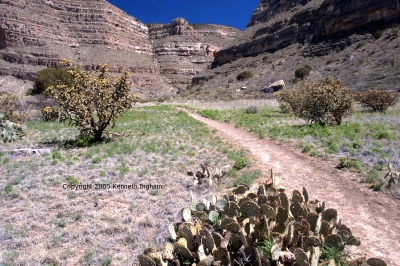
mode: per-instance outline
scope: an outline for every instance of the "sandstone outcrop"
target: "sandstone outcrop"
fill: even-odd
[[[215,53],[221,49],[236,36],[239,30],[229,27],[214,25],[199,25],[191,26],[184,18],[179,18],[166,25],[159,24],[147,26],[104,0],[91,1],[81,0],[0,0],[0,77],[12,76],[25,80],[33,80],[37,72],[47,66],[57,66],[59,61],[64,58],[70,59],[86,70],[95,70],[99,64],[108,63],[110,72],[117,74],[125,70],[129,71],[137,93],[152,96],[157,96],[176,92],[176,88],[183,88],[187,86],[195,74],[207,68],[213,60]]]
[[[164,77],[167,83],[172,85],[177,88],[184,89],[195,75],[206,69],[214,60],[215,53],[228,45],[237,35],[240,30],[230,27],[206,24],[196,25],[190,25],[184,18],[178,18],[173,20],[170,24],[165,25],[161,24],[155,24],[149,25],[149,33],[153,46],[155,58],[158,60],[160,74]]]
[[[131,76],[135,86],[140,87],[158,87],[160,91],[168,89],[163,85],[162,79],[158,74],[157,66],[153,56],[153,48],[149,38],[147,26],[104,0],[92,1],[64,0],[0,0],[0,75],[11,75],[19,78],[32,80],[37,72],[47,66],[56,66],[61,58],[70,59],[86,69],[96,69],[98,64],[108,63],[110,72],[117,73],[127,70],[131,72]]]

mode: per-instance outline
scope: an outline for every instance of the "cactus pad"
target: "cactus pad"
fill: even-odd
[[[187,222],[191,220],[192,216],[191,217],[191,212],[190,208],[183,208],[182,211],[182,215],[183,221]]]
[[[225,210],[226,206],[228,202],[224,199],[219,199],[221,200],[216,201],[215,206],[217,210],[221,210],[221,211]]]
[[[369,258],[366,262],[368,265],[373,266],[387,266],[387,265],[383,260],[376,258]]]
[[[280,203],[281,207],[282,207],[287,210],[289,209],[289,203],[286,193],[282,192],[283,193],[279,193],[280,202],[281,204]]]
[[[322,219],[329,222],[334,223],[336,222],[338,217],[337,212],[338,211],[332,208],[329,209],[326,209],[326,210],[322,212]]]
[[[292,193],[292,197],[291,201],[293,202],[297,202],[302,203],[303,201],[303,197],[301,193],[299,192],[301,191],[295,190]]]
[[[270,206],[266,204],[262,204],[264,205],[261,205],[261,211],[262,215],[263,215],[268,219],[275,219],[276,215],[276,213],[274,209]]]
[[[295,251],[295,255],[296,261],[298,266],[309,266],[309,260],[307,255],[302,249],[298,248]]]
[[[162,253],[162,258],[165,260],[173,260],[174,258],[173,254],[174,250],[174,245],[171,243],[166,243],[166,244]]]
[[[278,210],[276,217],[276,223],[278,224],[282,224],[286,223],[286,222],[288,219],[288,211],[285,209],[281,207],[279,207]]]
[[[214,223],[218,221],[219,217],[219,213],[215,211],[210,211],[209,216],[208,214],[208,219],[212,222]]]
[[[303,193],[304,201],[307,203],[309,200],[309,195],[307,190],[304,186],[303,188]]]
[[[290,211],[294,218],[301,217],[307,217],[307,213],[305,209],[302,207],[298,201],[294,201],[290,206]]]
[[[173,241],[176,241],[177,237],[177,235],[175,229],[173,225],[169,225],[168,228],[169,233],[170,237]]]
[[[249,188],[243,185],[240,185],[233,190],[232,191],[233,194],[237,195],[241,195],[245,194],[248,189]]]
[[[140,255],[138,256],[139,264],[139,265],[144,266],[156,266],[156,265],[155,261],[148,256],[144,255]]]
[[[261,210],[260,208],[255,202],[251,201],[247,201],[240,205],[240,211],[242,214],[242,216],[246,218],[254,216],[258,216],[261,214]]]
[[[341,237],[339,235],[335,234],[329,234],[331,235],[327,235],[325,239],[325,244],[336,249],[337,250],[343,250],[344,244]]]

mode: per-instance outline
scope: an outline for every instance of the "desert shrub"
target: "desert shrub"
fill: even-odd
[[[295,76],[297,79],[301,79],[301,80],[308,76],[309,75],[312,68],[310,67],[312,66],[306,65],[302,67],[295,70]]]
[[[301,87],[300,92],[302,96],[301,103],[301,117],[313,123],[317,123],[323,125],[335,124],[340,125],[344,117],[353,113],[353,100],[350,92],[348,88],[343,87],[340,80],[336,80],[330,77],[326,77],[320,83],[306,83]]]
[[[290,111],[296,115],[312,123],[317,123],[323,125],[341,124],[344,117],[351,114],[353,110],[353,101],[352,96],[348,89],[343,87],[341,81],[328,77],[327,77],[318,83],[302,83],[299,90],[285,90],[275,93],[277,99],[280,104],[282,109]]]
[[[393,39],[398,37],[398,28],[395,27],[391,29],[390,34],[390,35]]]
[[[62,64],[66,65],[66,69],[72,77],[73,83],[71,86],[68,82],[61,82],[56,86],[51,86],[47,88],[47,92],[55,99],[59,106],[60,114],[59,121],[68,123],[79,128],[81,136],[93,136],[95,142],[102,141],[106,128],[115,126],[115,122],[118,115],[126,111],[135,103],[139,100],[139,97],[130,93],[128,78],[128,73],[126,72],[119,78],[115,80],[107,75],[107,65],[102,65],[98,71],[92,72],[83,71],[69,61],[64,60]]]
[[[50,67],[49,67],[42,70],[37,73],[34,81],[33,88],[30,92],[29,94],[32,95],[37,95],[44,94],[46,93],[46,89],[51,86],[55,87],[60,84],[67,84],[69,88],[73,83],[72,76],[67,70]]]
[[[375,39],[379,39],[383,34],[383,31],[381,30],[376,30],[373,35],[373,36]]]
[[[253,73],[252,72],[247,70],[248,71],[244,71],[238,74],[236,78],[240,81],[248,79],[253,77]]]
[[[360,103],[362,107],[366,108],[371,109],[374,111],[383,111],[387,110],[388,107],[393,106],[396,104],[398,95],[397,94],[387,90],[369,90],[363,93],[359,92],[354,94],[354,98]]]
[[[250,114],[257,114],[258,112],[258,108],[255,106],[250,106],[245,109],[245,113]]]
[[[285,113],[292,113],[298,116],[300,115],[301,107],[301,95],[298,90],[291,90],[285,89],[280,91],[279,91],[274,94],[279,104],[281,111]]]
[[[0,113],[4,114],[4,119],[13,121],[17,120],[16,113],[19,107],[18,100],[19,100],[18,96],[10,94],[4,93],[5,94],[0,94]]]

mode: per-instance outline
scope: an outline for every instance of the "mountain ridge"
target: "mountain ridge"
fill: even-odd
[[[99,64],[108,63],[110,72],[116,75],[127,69],[131,74],[134,92],[149,98],[172,95],[187,90],[209,91],[214,97],[218,97],[217,92],[226,88],[231,93],[245,85],[256,91],[280,78],[290,83],[295,69],[307,63],[313,67],[312,75],[321,76],[330,75],[343,80],[345,84],[357,89],[384,88],[388,83],[400,88],[399,56],[400,38],[395,37],[400,20],[400,1],[356,0],[261,0],[253,13],[245,30],[241,31],[231,27],[212,24],[189,24],[184,18],[176,18],[168,24],[145,24],[104,0],[93,1],[79,0],[0,0],[0,83],[7,92],[16,80],[32,81],[36,73],[47,66],[57,66],[60,59],[71,59],[86,70],[95,70]],[[254,79],[236,83],[236,75],[246,69],[254,71]],[[383,35],[382,39],[374,35],[376,31]]]

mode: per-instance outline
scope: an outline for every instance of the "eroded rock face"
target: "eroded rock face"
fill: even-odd
[[[73,0],[0,0],[0,75],[12,75],[19,78],[32,80],[37,72],[47,66],[56,66],[62,58],[70,59],[85,69],[96,69],[98,64],[109,63],[109,71],[117,74],[125,70],[130,71],[134,85],[141,87],[157,87],[166,89],[161,78],[158,74],[157,66],[153,57],[153,50],[150,40],[147,26],[104,0],[91,1]]]
[[[272,52],[296,43],[317,43],[329,39],[337,39],[349,34],[359,31],[368,30],[369,28],[379,26],[383,22],[388,24],[400,21],[400,5],[398,0],[389,0],[385,1],[377,0],[354,0],[350,1],[346,0],[261,0],[254,12],[240,42],[236,45],[227,49],[220,51],[216,56],[214,66],[218,66],[243,57],[252,56],[265,52]]]
[[[103,0],[90,1],[82,0],[0,0],[0,75],[9,75],[26,80],[33,80],[37,72],[47,66],[57,66],[60,60],[64,58],[72,60],[86,70],[94,70],[98,68],[98,64],[108,63],[110,72],[117,74],[125,70],[131,71],[131,78],[136,88],[143,88],[142,93],[151,96],[173,93],[189,84],[195,74],[207,68],[213,60],[215,53],[227,45],[237,34],[239,30],[229,27],[213,25],[199,25],[191,26],[184,18],[178,18],[165,25],[160,24],[148,26]]]
[[[215,25],[189,25],[185,19],[181,18],[176,18],[169,24],[165,25],[161,24],[154,24],[149,26],[149,32],[153,45],[154,53],[159,65],[159,70],[161,75],[166,78],[166,82],[179,89],[184,89],[195,75],[204,70],[213,62],[215,53],[228,45],[238,34],[239,30],[231,27]]]

